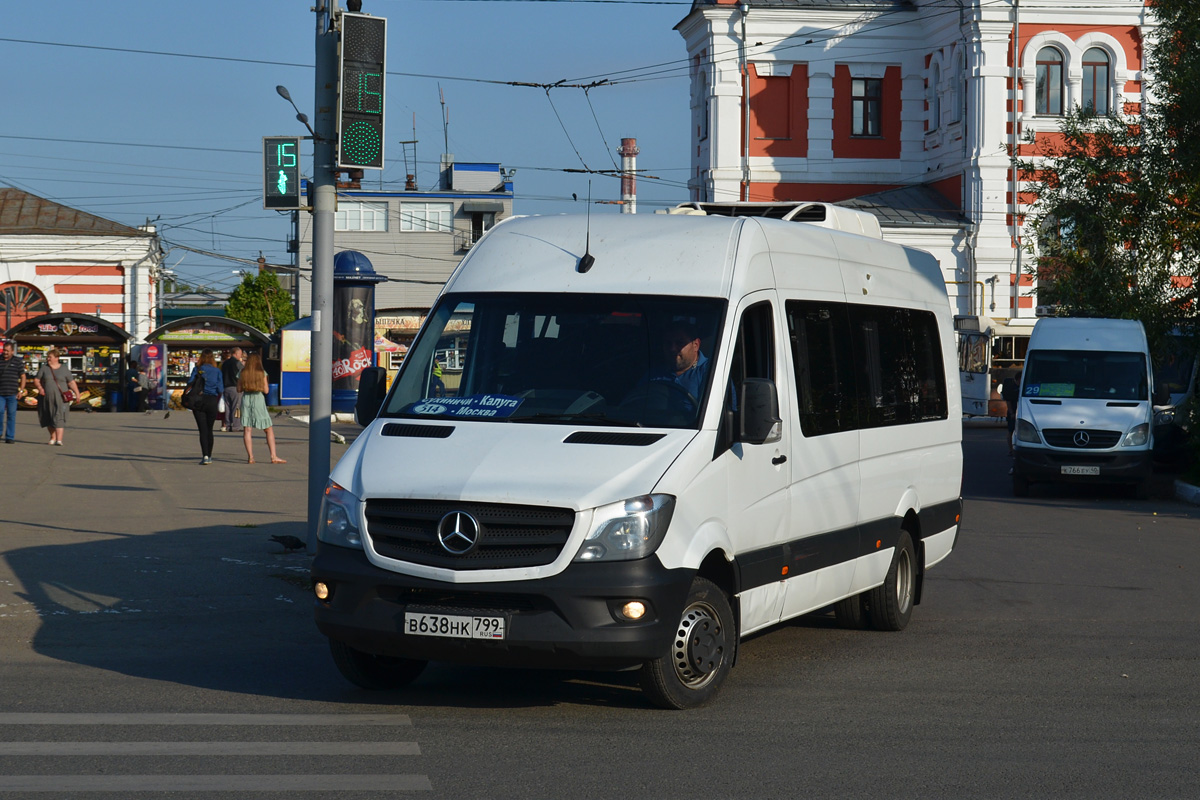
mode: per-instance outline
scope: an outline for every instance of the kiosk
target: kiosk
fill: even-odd
[[[49,349],[53,347],[60,350],[62,360],[75,376],[80,389],[80,397],[73,406],[77,408],[119,410],[125,387],[126,365],[132,335],[123,329],[99,317],[85,314],[58,312],[26,319],[7,331],[6,337],[15,341],[18,354],[24,358],[27,374],[31,378],[36,375]],[[29,393],[22,402],[22,407],[36,408],[37,400],[30,382]]]
[[[213,349],[219,364],[233,347],[241,347],[247,355],[256,351],[265,359],[269,337],[258,329],[233,319],[209,316],[194,316],[168,322],[146,336],[147,344],[160,346],[156,355],[161,361],[165,375],[164,390],[167,408],[178,408],[180,395],[202,350],[206,348]]]

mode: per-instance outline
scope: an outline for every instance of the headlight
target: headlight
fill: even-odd
[[[320,520],[317,533],[317,537],[320,541],[337,546],[360,549],[364,548],[357,522],[360,500],[335,482],[329,480],[322,500]]]
[[[668,495],[644,495],[597,508],[594,515],[592,528],[575,557],[574,561],[615,561],[640,559],[653,553],[661,541],[669,525],[673,512],[675,497]]]
[[[1035,426],[1031,423],[1022,419],[1018,419],[1016,426],[1016,439],[1023,442],[1038,443],[1042,442]]]
[[[1122,446],[1142,446],[1146,444],[1149,439],[1150,429],[1149,423],[1142,423],[1133,428],[1127,433],[1122,442]]]
[[[1174,408],[1158,411],[1155,416],[1155,426],[1160,427],[1172,425],[1174,423],[1175,413]]]

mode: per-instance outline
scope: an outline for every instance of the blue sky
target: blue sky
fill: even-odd
[[[314,17],[311,0],[244,0],[229,2],[55,0],[6,4],[0,36],[0,73],[6,76],[0,138],[0,182],[132,226],[156,219],[165,241],[241,258],[286,263],[287,217],[261,208],[261,136],[305,134],[274,86],[286,85],[300,108],[312,117]],[[459,161],[495,162],[515,170],[516,214],[583,212],[590,182],[593,201],[619,199],[618,179],[569,173],[565,169],[614,169],[621,137],[636,137],[641,148],[639,189],[639,212],[685,201],[690,147],[686,50],[674,27],[690,10],[687,1],[554,0],[363,0],[363,11],[388,18],[388,66],[385,188],[402,188],[405,171],[404,149],[397,142],[416,138],[418,187],[432,189],[445,140],[440,96],[446,100],[449,148]],[[183,279],[221,289],[233,288],[243,265],[175,249],[166,258]],[[589,90],[511,87],[495,81],[591,83],[607,78],[622,82]],[[619,213],[616,205],[595,203],[591,213]],[[378,186],[381,173],[367,170],[364,186]],[[305,173],[310,174],[311,145],[305,144]]]

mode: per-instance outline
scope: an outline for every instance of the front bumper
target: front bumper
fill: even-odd
[[[1014,450],[1014,473],[1031,481],[1046,481],[1080,483],[1137,483],[1149,477],[1153,469],[1153,452],[1147,449],[1124,453],[1114,452],[1088,452],[1059,449],[1022,447],[1018,444]],[[1095,467],[1098,474],[1084,475],[1062,473],[1062,467]]]
[[[605,563],[574,563],[557,576],[533,580],[496,583],[445,583],[398,574],[372,565],[363,552],[319,543],[311,572],[314,581],[322,581],[333,589],[328,601],[315,600],[317,628],[326,636],[364,652],[415,659],[528,667],[575,668],[624,668],[667,653],[695,573],[689,570],[668,570],[654,557],[633,561]],[[482,614],[506,617],[506,638],[500,641],[444,638],[404,633],[404,613],[410,607],[426,613],[457,614]],[[616,611],[623,603],[636,599],[646,604],[648,613],[637,622],[621,621]]]

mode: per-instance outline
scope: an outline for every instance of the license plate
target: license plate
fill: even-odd
[[[451,638],[501,640],[505,638],[506,632],[505,618],[501,616],[467,615],[452,615],[425,613],[406,612],[404,619],[404,632],[409,635],[418,635]]]
[[[1100,468],[1097,466],[1061,466],[1061,470],[1060,474],[1069,475],[1088,475],[1095,476],[1100,474]]]

